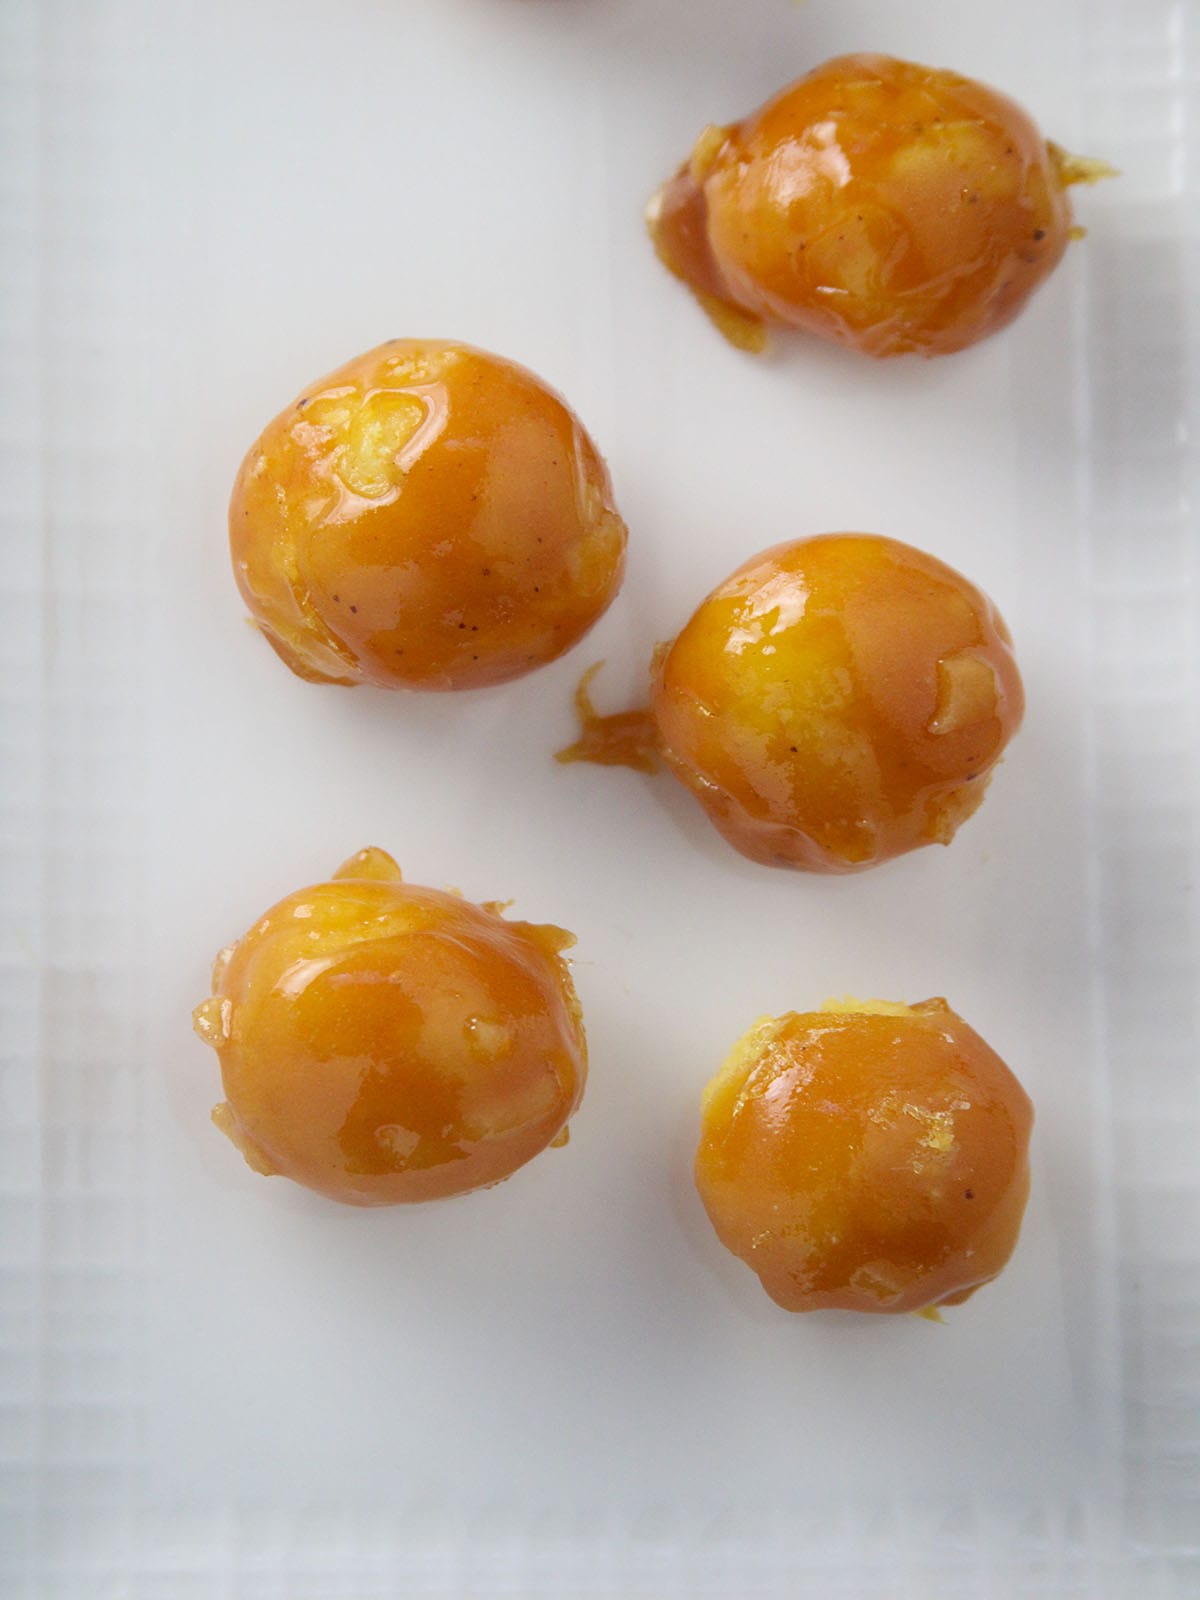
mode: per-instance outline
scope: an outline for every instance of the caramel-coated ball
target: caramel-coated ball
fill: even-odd
[[[670,270],[687,283],[724,333],[743,348],[761,349],[767,323],[800,329],[880,358],[915,352],[929,357],[961,350],[1007,325],[1056,266],[1073,232],[1067,185],[1110,174],[1105,164],[1073,158],[1045,140],[1027,114],[1009,98],[964,76],[874,54],[855,54],[830,61],[786,88],[740,123],[704,129],[688,161],[652,200],[647,219],[657,250]]]
[[[951,568],[910,546],[875,535],[826,535],[777,546],[748,561],[706,599],[661,658],[652,694],[652,712],[667,765],[697,796],[713,823],[738,850],[758,861],[826,872],[861,870],[928,843],[946,843],[980,804],[991,772],[1022,717],[1023,693],[1007,629],[987,597]]]
[[[436,690],[479,687],[515,678],[563,654],[592,626],[616,594],[623,576],[626,529],[615,508],[608,471],[581,423],[559,396],[523,367],[462,344],[397,339],[363,355],[308,388],[264,430],[241,466],[230,505],[231,552],[238,586],[260,631],[288,666],[303,679],[328,683]]]
[[[463,1193],[504,1180],[549,1145],[566,1143],[568,1121],[582,1098],[586,1074],[586,1047],[580,1008],[561,952],[575,941],[560,928],[507,921],[496,904],[476,905],[454,894],[404,884],[393,860],[380,850],[353,856],[332,879],[287,896],[216,959],[212,996],[195,1010],[195,1031],[218,1051],[226,1099],[212,1115],[257,1173],[283,1175],[340,1202],[365,1206],[421,1201]]]
[[[820,1011],[762,1019],[744,1036],[705,1093],[695,1175],[700,1196],[719,1239],[756,1272],[769,1296],[787,1310],[845,1309],[873,1313],[925,1311],[960,1303],[1003,1270],[1015,1246],[1029,1188],[1028,1145],[1033,1116],[1030,1100],[1008,1067],[941,998],[911,1006],[882,1002],[833,1001]]]

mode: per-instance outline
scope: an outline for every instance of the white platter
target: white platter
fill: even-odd
[[[1196,454],[1200,25],[1185,0],[1017,0],[944,6],[880,0],[6,0],[0,10],[3,780],[0,1109],[0,1595],[44,1600],[372,1600],[376,1597],[1167,1597],[1200,1593],[1200,1281]],[[227,568],[223,512],[234,469],[254,433],[304,382],[389,335],[462,337],[527,363],[567,394],[606,453],[632,540],[626,590],[573,655],[512,687],[446,699],[315,689],[292,679],[244,623]],[[208,1125],[215,1066],[188,1028],[213,953],[270,903],[369,842],[391,849],[413,881],[455,885],[573,929],[593,1070],[570,1143],[496,1191],[420,1210],[358,1214],[249,1173]],[[1029,717],[981,812],[955,843],[846,882],[767,872],[730,853],[669,780],[553,764],[580,669],[605,656],[598,694],[613,708],[636,694],[650,649],[742,557],[784,536],[868,528],[932,549],[989,590],[1016,634]],[[1090,235],[1009,332],[951,361],[877,366],[796,341],[760,364],[725,347],[649,252],[639,208],[706,121],[740,115],[809,64],[860,47],[956,66],[1015,94],[1063,145],[1113,160],[1125,176],[1077,202]],[[1018,1070],[1038,1105],[1034,1192],[1021,1245],[1006,1275],[938,1328],[915,1319],[788,1318],[715,1243],[688,1180],[700,1086],[751,1018],[847,991],[914,999],[943,992]]]

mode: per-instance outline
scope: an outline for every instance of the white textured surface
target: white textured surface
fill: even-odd
[[[894,0],[345,0],[341,1],[4,0],[0,7],[0,762],[0,1592],[6,1600],[371,1600],[394,1597],[1176,1597],[1200,1591],[1200,1281],[1196,454],[1200,25],[1184,0],[1029,0],[948,8]],[[390,334],[468,337],[528,363],[564,389],[606,451],[633,540],[625,594],[580,652],[522,684],[449,702],[317,690],[293,681],[241,621],[224,554],[223,506],[236,461],[261,422],[307,379]],[[604,698],[632,694],[650,647],[745,553],[786,535],[842,525],[906,536],[961,566],[997,598],[1017,634],[1030,717],[984,808],[953,846],[845,883],[763,872],[726,851],[666,782],[550,765],[580,665],[605,654]],[[370,841],[394,850],[410,877],[500,897],[575,929],[594,1073],[570,1146],[493,1193],[415,1213],[349,1214],[248,1174],[206,1125],[216,1074],[186,1025],[212,952],[272,900]],[[1116,161],[1125,178],[1079,201],[1091,236],[1009,334],[951,362],[876,368],[805,345],[762,366],[725,349],[650,257],[638,207],[704,121],[743,112],[808,62],[864,45],[956,65],[1015,92],[1061,142]],[[1038,1105],[1036,1189],[1021,1247],[1006,1277],[939,1329],[779,1314],[711,1238],[686,1180],[698,1087],[751,1016],[846,990],[912,997],[944,991],[1021,1072]]]

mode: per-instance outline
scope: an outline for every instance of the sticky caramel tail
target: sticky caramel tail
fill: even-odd
[[[622,765],[648,774],[658,771],[658,748],[655,724],[648,708],[639,708],[605,716],[598,714],[591,699],[590,685],[604,663],[596,663],[583,674],[575,692],[574,703],[580,726],[580,738],[572,745],[556,752],[556,760],[564,764],[581,761],[610,766]]]
[[[1052,141],[1047,141],[1047,148],[1053,165],[1061,183],[1066,187],[1082,183],[1091,184],[1120,176],[1120,170],[1103,160],[1074,155]]]

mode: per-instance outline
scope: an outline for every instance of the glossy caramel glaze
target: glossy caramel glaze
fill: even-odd
[[[695,1171],[697,1189],[720,1240],[756,1272],[770,1297],[791,1312],[832,1308],[877,1313],[913,1312],[960,1303],[1001,1271],[1015,1246],[1029,1188],[1028,1143],[1034,1114],[1028,1097],[1004,1062],[939,998],[911,1006],[875,1002],[834,1001],[822,1011],[763,1019],[749,1030],[706,1091]]]
[[[858,871],[925,844],[946,843],[981,801],[990,772],[1022,718],[1024,696],[1007,629],[988,599],[950,567],[908,546],[876,535],[824,535],[775,547],[750,560],[706,599],[662,657],[651,698],[663,756],[731,844],[756,861],[823,872]]]
[[[929,357],[959,350],[1006,326],[1060,260],[1073,230],[1066,185],[1110,174],[1104,164],[1074,160],[1045,141],[1025,111],[1001,94],[962,76],[871,53],[834,59],[785,89],[743,122],[704,130],[689,160],[652,200],[647,219],[657,250],[669,269],[687,283],[727,336],[744,348],[762,348],[765,323],[801,329],[879,358],[916,351]]]
[[[586,1046],[580,1010],[562,951],[575,941],[560,928],[506,921],[495,904],[475,905],[454,894],[402,884],[396,864],[382,851],[368,850],[350,859],[333,879],[286,897],[216,960],[212,994],[193,1014],[197,1033],[218,1051],[226,1099],[212,1117],[258,1173],[282,1174],[337,1201],[366,1206],[430,1200],[498,1183],[550,1144],[566,1143],[567,1122],[581,1101],[586,1075]]]
[[[614,506],[608,471],[583,427],[561,398],[523,367],[461,344],[397,339],[365,354],[309,388],[268,426],[241,465],[230,505],[231,552],[238,586],[261,632],[294,673],[313,681],[439,690],[477,687],[512,679],[558,656],[577,642],[611,602],[623,577],[626,530]]]

